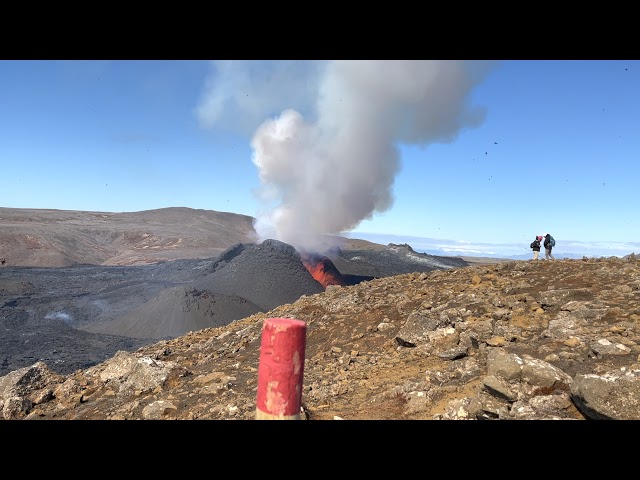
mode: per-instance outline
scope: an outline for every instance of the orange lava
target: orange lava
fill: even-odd
[[[330,285],[338,285],[342,286],[346,285],[340,273],[333,264],[329,258],[322,256],[308,254],[306,255],[302,255],[303,264],[311,274],[315,280],[322,284],[325,289]]]

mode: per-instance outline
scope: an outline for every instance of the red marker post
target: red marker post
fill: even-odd
[[[300,415],[305,357],[306,335],[306,323],[299,320],[284,318],[269,318],[264,321],[262,333],[260,356],[258,371],[258,380],[256,420],[300,420]]]

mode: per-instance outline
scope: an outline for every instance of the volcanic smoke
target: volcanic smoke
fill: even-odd
[[[273,62],[272,76],[264,73],[265,62],[261,62],[261,76],[256,76],[256,62],[224,62],[220,68],[221,80],[211,84],[207,96],[210,108],[204,105],[199,112],[202,121],[222,120],[221,109],[231,103],[227,110],[237,113],[238,109],[255,119],[257,111],[274,111],[281,103],[280,114],[265,121],[257,127],[252,137],[253,161],[258,170],[261,187],[257,193],[265,210],[256,215],[255,229],[261,239],[273,238],[305,251],[322,252],[333,246],[326,239],[354,229],[362,221],[389,209],[393,203],[393,184],[401,165],[398,144],[411,144],[426,146],[431,143],[454,141],[462,129],[480,126],[486,116],[485,108],[469,106],[470,94],[489,72],[493,62],[430,60],[342,60],[323,62]],[[258,93],[258,100],[250,105],[246,99],[256,98],[254,91]],[[277,89],[269,97],[267,86],[273,86]],[[242,96],[240,88],[255,88]]]

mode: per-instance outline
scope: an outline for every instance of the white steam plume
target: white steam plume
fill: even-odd
[[[401,143],[426,145],[435,142],[452,142],[462,129],[479,126],[486,116],[483,108],[469,106],[470,92],[485,78],[492,62],[466,61],[383,60],[316,62],[316,69],[305,70],[321,76],[313,82],[311,76],[303,77],[305,88],[286,86],[292,93],[292,100],[281,112],[271,111],[272,117],[257,128],[251,142],[254,152],[252,160],[258,169],[262,186],[258,193],[265,206],[265,212],[257,214],[255,228],[261,239],[271,238],[280,240],[303,250],[321,251],[327,247],[325,234],[338,234],[355,228],[361,221],[390,208],[393,202],[393,182],[401,166],[397,145]],[[238,98],[238,94],[215,89],[208,94],[219,107],[225,98]],[[299,111],[306,112],[302,91],[315,93],[307,99],[314,102],[307,121]],[[269,107],[273,109],[282,97],[275,95]],[[278,78],[285,81],[280,68]],[[206,109],[200,108],[201,118]]]

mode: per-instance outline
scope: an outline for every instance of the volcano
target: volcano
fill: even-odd
[[[300,253],[291,245],[272,239],[268,239],[260,244],[250,243],[239,243],[230,247],[217,257],[205,263],[191,279],[156,292],[124,315],[107,321],[96,322],[81,328],[87,332],[140,338],[144,336],[158,339],[173,338],[195,330],[225,325],[235,320],[247,317],[255,313],[269,311],[281,305],[295,302],[303,295],[311,295],[323,292],[326,287],[314,278],[302,262]]]

